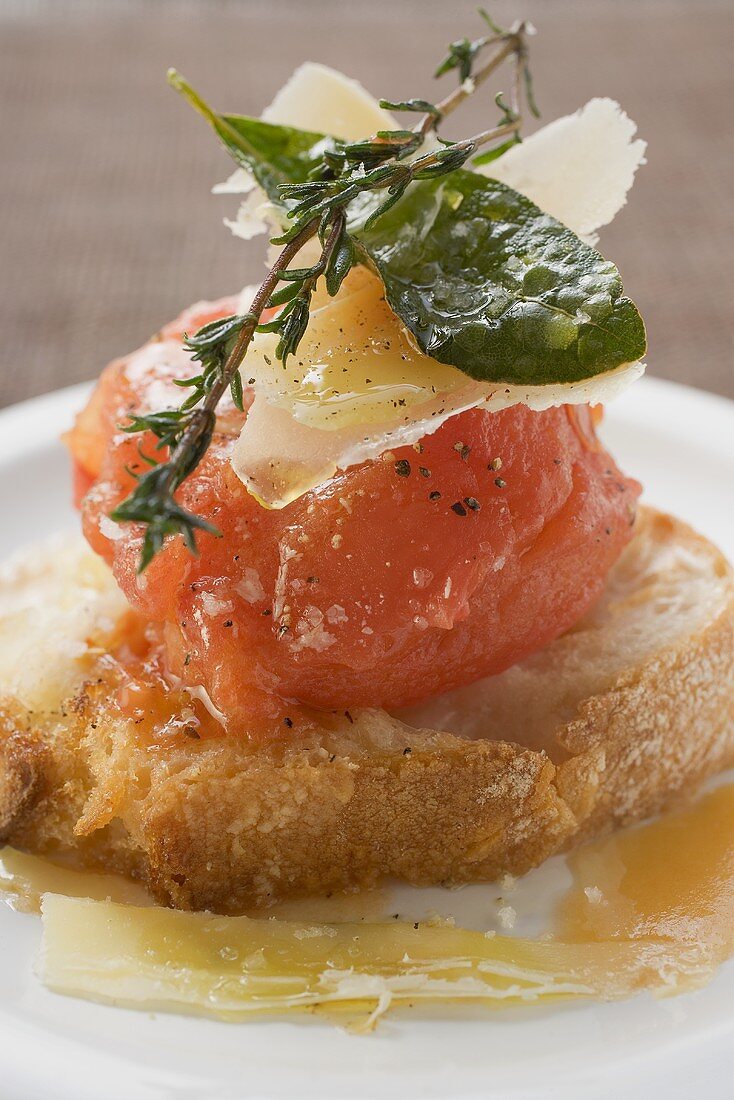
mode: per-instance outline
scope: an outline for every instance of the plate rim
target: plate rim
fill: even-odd
[[[691,435],[702,442],[700,416],[712,417],[712,434],[734,427],[734,401],[726,397],[678,383],[648,375],[611,405],[610,420],[617,406],[632,431],[639,422],[650,423],[651,412],[670,417],[676,431],[684,431],[692,424]],[[17,460],[25,452],[40,452],[52,445],[59,446],[60,416],[71,418],[91,390],[94,381],[79,383],[22,401],[0,410],[0,461]],[[13,1029],[18,1043],[23,1032],[48,1037],[54,1049],[48,1051],[49,1063],[67,1058],[70,1064],[75,1052],[89,1049],[82,1034],[72,1036],[61,1030],[46,1031],[37,1020],[16,1014],[17,1030]],[[658,1080],[657,1072],[672,1073],[672,1064],[660,1067],[660,1048],[654,1047],[649,1057],[627,1055],[625,1065],[631,1066],[640,1079],[629,1095],[643,1097]],[[441,1095],[444,1100],[476,1100],[489,1093],[476,1091],[469,1082],[457,1082],[456,1092],[440,1093],[424,1091],[417,1077],[412,1076],[394,1083],[404,1097]],[[13,1052],[6,1051],[3,1069],[10,1073],[3,1083],[11,1089],[5,1100],[25,1100],[50,1093],[30,1091],[38,1087],[35,1079],[22,1080],[13,1074]],[[559,1079],[560,1093],[567,1100],[588,1097],[589,1079],[570,1070]],[[159,1083],[156,1069],[137,1061],[128,1071],[146,1076],[155,1091],[128,1094],[133,1096],[174,1097],[179,1093]],[[490,1095],[520,1098],[549,1096],[534,1083],[520,1081],[512,1091],[491,1091]],[[231,1100],[236,1094],[229,1091],[199,1091],[201,1083],[193,1080],[191,1092],[182,1090],[181,1096],[211,1099],[221,1096]],[[690,1044],[696,1044],[694,1054],[701,1051],[706,1043],[716,1047],[716,1036],[708,1032],[699,1038],[689,1035]],[[619,1083],[616,1075],[607,1093],[605,1084],[593,1089],[596,1097],[618,1095]],[[96,1058],[103,1053],[111,1070],[119,1060],[119,1050],[106,1048],[103,1052],[90,1051]],[[678,1095],[688,1097],[686,1092],[676,1093],[674,1080],[665,1083],[666,1100]],[[272,1094],[268,1091],[235,1093],[265,1100]],[[717,1092],[714,1084],[706,1093],[710,1100],[727,1095]],[[0,1050],[10,1042],[11,1035],[0,1036]],[[310,1028],[307,1034],[318,1043],[318,1033]],[[433,1025],[434,1021],[419,1020],[415,1026]],[[114,1027],[119,1017],[110,1014],[110,1026]],[[5,1021],[13,1018],[0,1008],[0,1014]],[[63,1015],[66,1003],[59,1001],[59,1014]],[[487,1016],[486,1027],[491,1030],[492,1020]],[[376,1077],[375,1096],[381,1087]],[[94,1095],[78,1090],[77,1096]],[[167,1020],[176,1022],[176,1016],[165,1016]]]

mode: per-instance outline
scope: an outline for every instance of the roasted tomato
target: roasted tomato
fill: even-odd
[[[127,414],[180,402],[180,392],[170,384],[193,369],[180,341],[181,332],[232,310],[232,300],[196,306],[144,348],[108,367],[68,441],[83,485],[92,482],[81,503],[85,533],[92,547],[108,561],[129,600],[162,628],[171,674],[205,689],[215,707],[239,728],[257,730],[257,720],[282,714],[284,702],[338,710],[362,706],[399,707],[507,668],[571,627],[600,594],[607,572],[631,537],[639,486],[622,475],[596,438],[594,417],[588,408],[566,406],[536,413],[521,405],[493,413],[476,409],[454,417],[420,443],[347,470],[281,510],[266,510],[249,495],[230,467],[229,457],[245,415],[224,403],[213,445],[200,467],[180,490],[180,502],[218,527],[223,536],[199,535],[200,557],[192,557],[178,539],[172,540],[141,576],[137,573],[142,531],[113,523],[108,514],[134,487],[131,473],[145,468],[138,452],[153,453],[155,439],[128,435],[118,429]]]

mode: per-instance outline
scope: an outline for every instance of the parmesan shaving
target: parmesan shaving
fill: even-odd
[[[377,101],[356,81],[322,64],[307,62],[298,67],[261,116],[265,121],[331,135],[351,141],[358,140],[384,129],[395,129],[397,125],[395,118],[380,107]]]
[[[521,403],[539,411],[560,404],[605,403],[617,396],[644,372],[642,363],[630,364],[594,378],[560,385],[529,386],[476,382],[457,369],[427,357],[415,347],[384,300],[380,280],[363,269],[354,270],[335,299],[319,298],[297,356],[291,358],[286,372],[275,356],[275,336],[258,333],[250,347],[242,377],[254,377],[254,400],[232,456],[232,468],[252,494],[269,507],[280,508],[352,465],[377,458],[387,450],[412,444],[436,431],[449,417],[479,406],[493,412]],[[241,308],[247,308],[253,292],[249,287],[242,294]]]
[[[646,985],[663,995],[702,983],[711,974],[707,946],[653,940],[580,943],[519,939],[450,927],[392,921],[382,923],[350,922],[318,927],[280,919],[258,920],[77,899],[49,893],[42,898],[43,940],[39,970],[44,983],[53,991],[147,1010],[164,1009],[234,1020],[269,1012],[301,1011],[312,1006],[351,1009],[361,1030],[369,1030],[387,1009],[395,1004],[470,1001],[499,1006],[545,1003],[573,997],[610,999],[627,996]]]
[[[596,243],[599,229],[610,222],[624,205],[638,167],[645,163],[646,143],[640,139],[633,140],[637,127],[613,99],[595,98],[573,114],[555,120],[509,150],[499,159],[477,169],[480,173],[499,180],[528,197],[542,209],[569,227],[590,244]]]
[[[265,121],[328,134],[355,141],[380,129],[393,129],[398,124],[359,83],[324,65],[308,62],[298,68],[261,115]],[[279,226],[276,210],[256,184],[253,175],[243,168],[237,168],[228,179],[212,188],[215,194],[244,194],[249,197],[241,204],[235,219],[224,219],[224,223],[236,237],[247,240]]]
[[[257,185],[256,180],[251,172],[243,167],[237,167],[226,180],[212,187],[212,194],[249,194]]]
[[[239,207],[235,219],[223,219],[225,224],[234,235],[244,240],[249,240],[263,233],[278,225],[274,205],[266,199],[261,191],[257,189],[250,192]]]

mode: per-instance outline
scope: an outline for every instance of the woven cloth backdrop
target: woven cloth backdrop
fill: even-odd
[[[108,359],[133,348],[190,301],[231,292],[262,272],[263,239],[245,244],[230,237],[220,222],[237,200],[208,193],[230,168],[211,133],[165,85],[165,68],[175,64],[219,107],[257,114],[300,61],[309,57],[346,70],[376,93],[395,98],[434,95],[430,73],[448,40],[480,31],[474,0],[267,0],[0,0],[0,331],[3,341],[0,405],[95,375]],[[500,22],[527,15],[540,31],[533,43],[536,89],[545,120],[573,110],[594,95],[612,95],[622,103],[650,145],[630,203],[602,237],[601,248],[616,260],[649,325],[651,372],[734,396],[732,289],[734,277],[731,114],[734,101],[734,5],[731,0],[499,0],[491,9]],[[468,107],[462,128],[491,124],[496,113],[489,97]]]

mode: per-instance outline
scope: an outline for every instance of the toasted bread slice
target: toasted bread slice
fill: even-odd
[[[105,568],[79,547],[41,551],[7,573],[0,592],[0,690],[0,838],[22,849],[46,853],[75,852],[90,865],[117,869],[145,880],[163,904],[231,913],[289,896],[365,885],[390,875],[419,885],[491,880],[503,872],[521,873],[580,840],[646,816],[694,790],[703,778],[734,763],[734,574],[717,549],[681,521],[643,508],[634,539],[611,572],[603,599],[573,630],[518,666],[398,716],[372,710],[324,717],[317,736],[262,746],[234,733],[194,741],[181,730],[150,738],[110,709],[104,691],[105,645],[125,606]]]

